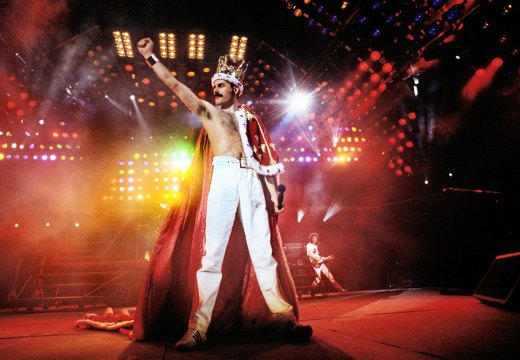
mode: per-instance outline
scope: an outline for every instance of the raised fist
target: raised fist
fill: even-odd
[[[142,54],[144,58],[148,58],[153,52],[153,48],[154,44],[152,40],[149,38],[142,38],[137,44],[138,51]]]

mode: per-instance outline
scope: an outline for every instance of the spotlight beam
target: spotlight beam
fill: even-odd
[[[327,210],[325,216],[324,214],[323,222],[325,222],[340,211],[342,208],[342,198],[341,200],[337,194],[336,198],[332,200],[332,201]]]
[[[110,103],[119,110],[126,115],[130,117],[132,117],[132,115],[130,111],[121,104],[116,101],[108,96],[109,95],[105,95],[105,97],[109,103]]]
[[[150,136],[151,132],[149,127],[143,115],[140,110],[136,100],[135,101],[135,96],[132,95],[133,99],[130,97],[132,104],[134,108],[137,120],[139,125],[141,129],[145,134],[146,136]]]

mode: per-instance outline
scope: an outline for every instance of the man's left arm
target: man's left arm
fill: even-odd
[[[273,176],[263,176],[264,180],[267,190],[266,199],[269,203],[267,205],[270,215],[275,215],[283,211],[283,203],[281,209],[278,209],[278,193],[279,175],[275,175]]]

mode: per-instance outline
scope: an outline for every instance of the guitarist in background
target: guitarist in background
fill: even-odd
[[[346,292],[346,290],[336,281],[326,265],[325,264],[326,261],[334,259],[333,255],[325,257],[320,256],[318,248],[319,235],[316,233],[310,233],[308,238],[308,242],[306,248],[309,259],[317,275],[317,276],[313,282],[313,286],[318,286],[320,283],[322,278],[322,274],[324,274],[330,282],[335,289],[340,292]]]

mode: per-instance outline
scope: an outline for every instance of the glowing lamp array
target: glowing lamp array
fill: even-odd
[[[0,131],[0,161],[5,160],[37,160],[54,162],[60,160],[75,160],[82,159],[82,156],[78,154],[81,148],[79,144],[74,143],[80,138],[76,132],[71,134],[64,132],[59,132],[55,131],[51,133],[51,139],[57,142],[50,145],[42,143],[39,144],[29,138],[37,138],[40,143],[48,138],[40,139],[40,132],[33,133],[26,130],[23,134],[24,140],[13,140],[13,131]]]
[[[162,59],[175,59],[177,56],[177,38],[175,34],[170,32],[162,32],[157,35],[159,54]],[[187,49],[188,59],[203,60],[205,55],[206,39],[206,35],[199,33],[190,33],[187,39]],[[113,32],[114,40],[118,56],[132,58],[134,57],[134,51],[132,45],[133,41],[129,32],[117,30]],[[245,56],[248,40],[247,36],[232,35],[230,44],[229,53],[231,57],[241,60]],[[127,72],[132,70],[126,68]]]
[[[229,55],[231,59],[242,60],[243,60],[245,55],[248,39],[247,37],[243,36],[233,35],[232,38],[229,50]]]
[[[132,46],[132,42],[130,34],[127,32],[114,31],[113,34],[118,56],[122,57],[126,57],[133,58],[134,54]]]
[[[188,39],[188,58],[191,59],[195,59],[200,60],[204,59],[205,39],[205,35],[201,34],[196,34],[192,33],[194,34],[189,34]]]
[[[412,167],[404,162],[406,151],[414,148],[414,142],[406,137],[406,127],[409,123],[414,121],[417,117],[416,112],[409,112],[406,118],[404,117],[400,118],[397,122],[399,125],[392,136],[388,140],[388,141],[392,147],[393,153],[393,158],[389,161],[388,166],[398,177],[406,174],[412,174]]]
[[[176,55],[175,44],[175,34],[171,33],[165,34],[167,33],[160,33],[159,36],[159,53],[162,58],[164,58],[175,59]]]
[[[187,152],[183,150],[179,152],[146,154],[148,153],[138,153],[134,154],[131,160],[121,161],[118,164],[117,176],[111,179],[110,194],[103,197],[105,201],[117,200],[128,201],[173,201],[180,196],[181,184],[191,163],[191,157]]]

